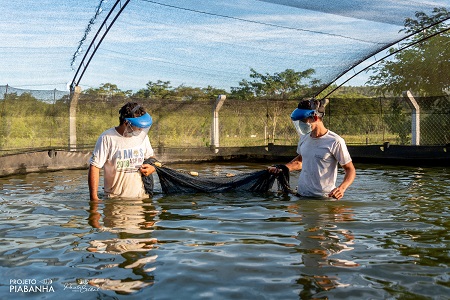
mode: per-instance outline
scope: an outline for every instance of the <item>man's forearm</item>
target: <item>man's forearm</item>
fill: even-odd
[[[303,169],[302,168],[302,158],[299,154],[298,156],[293,159],[293,160],[286,164],[286,165],[289,169],[289,171],[294,171]]]
[[[90,200],[98,200],[98,189],[99,185],[100,169],[96,167],[91,165],[89,168],[88,179],[88,183],[90,196]]]
[[[353,163],[346,164],[348,165],[343,166],[345,171],[344,179],[340,185],[341,188],[345,190],[352,184],[356,176],[356,171],[353,165]]]

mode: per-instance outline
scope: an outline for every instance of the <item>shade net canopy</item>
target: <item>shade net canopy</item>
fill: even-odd
[[[239,82],[249,78],[251,68],[262,74],[275,74],[291,68],[296,71],[314,70],[312,77],[324,85],[332,82],[354,66],[364,67],[372,61],[363,61],[403,39],[407,34],[403,31],[405,19],[414,17],[416,12],[430,13],[437,7],[444,7],[450,10],[450,2],[446,0],[353,0],[331,1],[327,0],[305,1],[297,0],[259,1],[253,0],[231,1],[205,0],[142,0],[120,1],[119,6],[125,7],[119,14],[115,13],[107,18],[117,1],[69,0],[64,1],[46,0],[38,1],[25,0],[21,1],[5,1],[0,12],[0,66],[1,85],[8,84],[17,88],[68,89],[80,65],[86,70],[78,83],[82,88],[97,87],[104,83],[113,83],[123,90],[137,90],[142,88],[150,81],[170,81],[171,86],[213,87],[227,89],[239,86]],[[93,43],[97,48],[88,65],[81,60],[98,34],[104,38]],[[367,78],[362,75],[351,82],[354,86],[364,84]]]

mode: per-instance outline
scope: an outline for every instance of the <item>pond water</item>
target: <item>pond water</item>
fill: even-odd
[[[429,168],[357,165],[357,178],[342,200],[332,201],[308,199],[272,192],[267,194],[237,193],[166,195],[158,193],[151,199],[140,201],[103,201],[97,205],[89,204],[86,170],[62,171],[0,178],[1,191],[0,198],[1,221],[0,226],[0,298],[51,299],[335,299],[449,299],[450,295],[450,244],[450,171],[446,168]],[[222,164],[172,165],[178,169],[197,171],[201,174],[216,174],[258,170],[267,166],[260,164],[237,164]],[[291,173],[291,186],[295,187],[298,173]]]

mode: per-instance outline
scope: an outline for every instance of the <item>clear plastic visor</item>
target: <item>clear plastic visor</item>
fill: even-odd
[[[125,129],[127,132],[123,134],[126,138],[132,139],[135,142],[131,142],[132,146],[136,146],[142,143],[145,139],[150,129],[150,127],[145,128],[141,128],[133,126],[129,124],[128,124],[126,129]]]
[[[303,136],[302,135],[302,131],[300,129],[299,122],[302,122],[300,121],[296,121],[292,120],[292,122],[296,130],[299,137]]]

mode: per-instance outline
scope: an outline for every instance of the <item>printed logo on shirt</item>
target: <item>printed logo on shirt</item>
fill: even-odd
[[[144,158],[144,152],[142,148],[137,149],[133,148],[135,149],[125,149],[117,152],[116,169],[120,172],[137,172],[137,169],[142,165]]]

